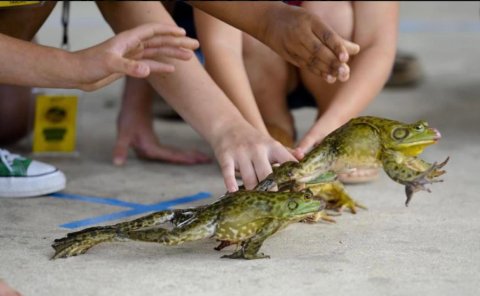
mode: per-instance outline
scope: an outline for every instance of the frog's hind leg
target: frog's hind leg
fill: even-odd
[[[78,232],[70,233],[65,237],[60,239],[56,239],[52,245],[55,250],[55,254],[53,255],[51,259],[65,258],[78,255],[83,254],[95,245],[104,242],[119,240],[117,236],[117,228],[114,226],[106,226],[104,227],[92,227]]]
[[[156,228],[135,230],[121,233],[121,236],[128,239],[140,241],[161,243],[167,245],[176,245],[181,244],[187,241],[192,241],[210,237],[215,234],[216,226],[216,215],[204,215],[194,216],[187,220],[186,220],[179,224],[171,230]]]
[[[352,199],[341,182],[339,181],[332,181],[332,182],[313,184],[308,184],[307,182],[307,187],[313,192],[316,197],[326,201],[327,203],[327,208],[341,212],[345,209],[349,209],[351,213],[356,214],[356,209],[359,208],[364,209],[368,209],[364,205]],[[329,221],[323,218],[321,218],[324,220]]]
[[[76,232],[70,233],[65,237],[60,239],[56,239],[52,245],[55,250],[55,253],[51,259],[64,258],[85,253],[92,247],[100,243],[125,240],[121,233],[129,231],[148,228],[171,221],[180,214],[184,213],[184,210],[169,210],[167,211],[161,211],[130,221],[124,222],[109,226],[92,227]]]

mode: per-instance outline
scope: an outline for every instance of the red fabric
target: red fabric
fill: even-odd
[[[301,5],[303,1],[285,1],[287,4],[295,6],[301,6]]]

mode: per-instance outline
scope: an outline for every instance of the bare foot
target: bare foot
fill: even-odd
[[[125,125],[120,124],[116,144],[113,153],[113,163],[116,165],[122,165],[126,163],[129,148],[132,148],[136,153],[139,158],[150,160],[189,165],[199,164],[211,162],[210,157],[203,153],[196,150],[182,150],[178,148],[161,144],[154,133],[151,124],[147,124],[137,123],[139,124]]]

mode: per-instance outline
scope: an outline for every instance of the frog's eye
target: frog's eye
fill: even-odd
[[[313,193],[310,189],[306,189],[303,193],[304,194],[304,198],[309,199],[313,198]]]
[[[414,127],[415,129],[415,131],[419,132],[423,132],[425,129],[425,125],[423,124],[418,124]]]
[[[393,131],[392,135],[394,139],[399,140],[405,139],[408,135],[409,133],[407,129],[405,128],[398,128]]]
[[[288,203],[288,207],[290,210],[294,210],[298,207],[298,203],[296,201],[292,200],[291,199]]]

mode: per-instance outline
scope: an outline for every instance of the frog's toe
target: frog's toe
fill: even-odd
[[[433,163],[430,168],[429,168],[418,177],[421,178],[425,178],[432,183],[435,182],[440,182],[443,180],[434,180],[434,178],[438,177],[446,173],[446,171],[441,169],[447,164],[448,160],[449,162],[449,157],[447,157],[447,159],[441,163],[436,163],[438,162]]]
[[[242,250],[239,250],[229,255],[225,255],[220,258],[237,259],[244,259],[248,260],[261,259],[266,259],[270,258],[270,256],[263,253],[250,254],[246,253]]]
[[[443,180],[436,180],[432,181],[428,180],[425,180],[425,182],[412,183],[408,184],[405,186],[405,190],[407,198],[405,204],[407,208],[412,198],[414,193],[420,191],[426,191],[430,193],[431,193],[431,190],[424,185],[426,184],[430,184],[436,182],[443,182]]]
[[[270,256],[268,255],[263,254],[265,253],[259,253],[255,254],[247,256],[246,257],[245,259],[270,259]]]
[[[364,205],[356,201],[352,200],[352,202],[348,203],[347,207],[351,212],[352,214],[356,214],[356,209],[359,208],[364,210],[368,210],[368,208]]]
[[[414,193],[420,191],[426,191],[430,193],[432,191],[424,185],[443,182],[443,179],[435,179],[446,172],[443,170],[438,170],[438,168],[442,168],[448,161],[449,159],[448,157],[445,161],[439,164],[435,163],[427,170],[418,176],[418,177],[411,181],[406,183],[405,190],[407,198],[405,204],[407,207],[412,198]]]
[[[242,259],[250,260],[261,259],[270,259],[270,256],[268,255],[263,254],[265,253],[260,253],[252,254],[245,253]]]
[[[342,212],[346,209],[349,209],[352,214],[356,214],[357,213],[356,209],[355,204],[354,202],[347,202],[340,206],[338,210],[340,211],[338,212]]]
[[[220,257],[222,258],[235,259],[242,259],[243,257],[243,253],[240,249],[239,251],[235,251],[234,253],[228,255],[224,255]]]
[[[55,253],[51,258],[51,259],[66,258],[83,254],[87,252],[93,245],[89,244],[85,244],[80,242],[74,242],[70,244],[68,244],[68,245],[56,248],[56,252]]]
[[[367,210],[368,208],[362,204],[352,199],[347,199],[349,200],[340,200],[333,204],[330,208],[339,212],[343,212],[347,208],[352,214],[356,214],[357,212],[357,208],[361,208],[362,209]]]
[[[316,213],[310,216],[309,216],[303,220],[302,221],[302,222],[312,224],[316,223],[321,220],[331,223],[336,223],[336,220],[330,217],[335,215],[331,214],[330,214],[325,211],[320,211]]]

